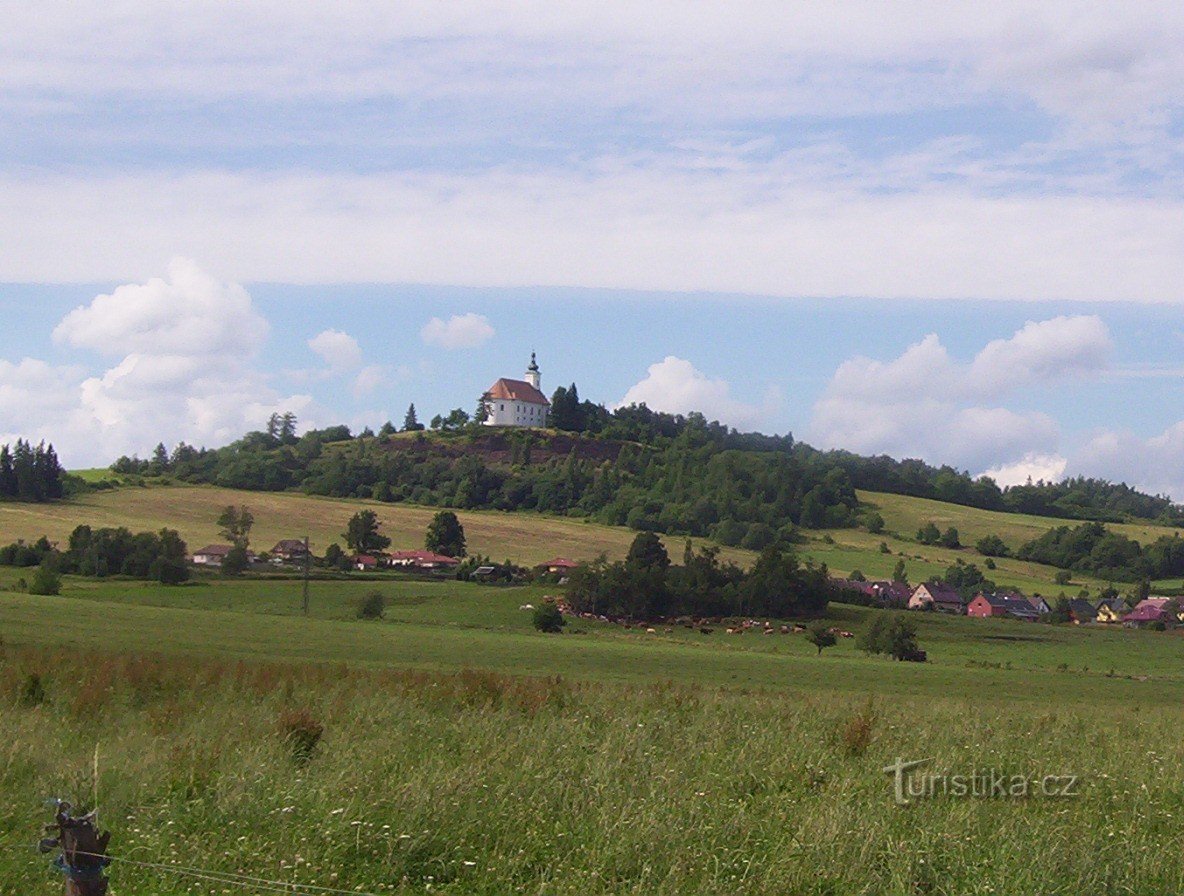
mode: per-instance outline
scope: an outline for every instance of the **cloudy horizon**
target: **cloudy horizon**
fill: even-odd
[[[584,396],[611,406],[636,400],[672,412],[699,410],[738,428],[793,433],[817,446],[924,458],[1011,482],[1069,475],[1103,475],[1184,500],[1184,403],[1178,396],[1184,291],[1184,11],[1163,2],[1092,11],[1068,4],[849,4],[840,18],[828,4],[737,3],[720,10],[620,4],[409,4],[383,11],[366,4],[229,6],[195,1],[180,10],[130,2],[18,7],[0,40],[0,127],[0,304],[10,324],[0,336],[0,438],[49,438],[73,467],[101,464],[160,441],[223,444],[284,408],[308,425],[397,423],[410,401],[430,414],[470,406],[494,377],[518,374],[531,348],[539,350],[547,391],[575,380]]]

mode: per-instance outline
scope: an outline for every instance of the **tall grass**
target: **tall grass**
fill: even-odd
[[[112,853],[133,859],[233,871],[292,882],[398,893],[690,894],[1169,893],[1184,886],[1184,854],[1179,849],[1182,712],[1093,710],[1085,700],[1069,709],[1009,708],[1001,698],[875,701],[821,692],[813,696],[672,684],[582,684],[559,677],[525,678],[482,672],[364,671],[329,665],[279,665],[8,647],[0,665],[0,892],[30,894],[60,890],[45,861],[32,851],[50,796],[89,801],[95,744],[101,744],[100,818],[113,832]],[[897,758],[933,758],[933,770],[1081,775],[1081,795],[1073,800],[934,799],[898,808],[882,768]],[[111,870],[114,891],[121,896],[211,892],[197,881],[118,863]],[[313,749],[298,761],[284,720],[297,718],[322,729]],[[39,676],[44,695],[37,703],[22,699],[30,675]]]

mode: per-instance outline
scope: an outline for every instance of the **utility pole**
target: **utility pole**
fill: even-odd
[[[308,616],[310,605],[309,587],[311,556],[309,538],[306,534],[304,541],[304,566],[303,589],[303,596],[302,603],[304,616]]]
[[[89,814],[75,817],[70,814],[72,808],[68,802],[59,802],[54,824],[47,826],[47,833],[57,835],[40,841],[40,850],[44,853],[60,848],[62,853],[54,863],[66,876],[65,896],[105,896],[108,891],[108,882],[103,871],[111,861],[107,854],[107,848],[110,838],[110,832],[99,833],[95,823],[96,813],[93,809]]]

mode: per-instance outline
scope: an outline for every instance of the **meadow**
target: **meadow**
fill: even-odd
[[[183,586],[66,576],[60,596],[41,598],[16,589],[22,570],[0,568],[0,893],[60,893],[61,881],[32,849],[54,796],[99,803],[101,821],[114,832],[113,894],[280,892],[182,875],[156,865],[235,873],[291,885],[368,893],[707,894],[1163,894],[1184,887],[1184,855],[1176,847],[1183,803],[1184,639],[1176,634],[910,614],[930,662],[915,665],[864,654],[845,638],[819,656],[803,635],[705,633],[679,626],[627,627],[579,619],[557,636],[534,631],[528,609],[557,589],[351,574],[311,582],[309,615],[302,614],[300,578],[273,573],[234,579],[202,574]],[[233,501],[256,509],[258,542],[281,538],[283,523],[320,507],[322,532],[362,502],[153,487],[95,494],[76,507],[39,508],[24,521],[97,524],[209,526],[209,512]],[[924,773],[1076,776],[1075,797],[924,797],[896,806],[888,767],[898,759],[928,759]],[[632,535],[573,521],[519,516],[520,530],[498,529],[498,514],[462,514],[468,531],[486,530],[512,556],[586,553],[524,538],[547,527],[603,542]],[[891,563],[904,551],[910,571],[944,562],[944,552],[895,538],[890,556],[877,551],[882,536],[836,531],[805,546],[843,571],[840,558]],[[858,633],[883,611],[832,603],[828,621]],[[375,589],[386,598],[384,619],[358,620],[357,603]],[[409,515],[429,510],[375,505],[392,532]],[[913,522],[885,504],[888,527],[903,530]],[[4,507],[6,533],[21,530],[10,505]]]

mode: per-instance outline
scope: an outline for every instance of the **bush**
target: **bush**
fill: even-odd
[[[975,549],[981,554],[988,557],[1008,557],[1010,552],[1007,546],[999,536],[995,535],[988,535],[978,540],[975,545]]]
[[[287,710],[280,716],[279,727],[281,736],[287,746],[294,761],[302,765],[310,761],[325,729],[306,708],[297,710]]]
[[[919,529],[916,535],[916,540],[920,543],[926,545],[934,545],[938,544],[942,537],[941,532],[933,522],[929,521]]]
[[[1072,575],[1070,571],[1066,570],[1059,570],[1054,577],[1054,582],[1059,585],[1068,585],[1072,580]]]
[[[221,569],[224,576],[237,576],[247,569],[249,562],[248,554],[245,548],[240,546],[234,546],[226,555],[223,561]]]
[[[382,619],[385,613],[385,596],[379,591],[374,590],[369,592],[359,600],[356,613],[357,618],[371,620]]]
[[[543,602],[534,609],[532,616],[533,625],[539,631],[547,633],[559,633],[566,624],[566,620],[556,604],[552,602]]]
[[[877,512],[872,512],[865,517],[865,523],[867,530],[870,534],[878,534],[883,531],[885,524],[883,517]]]
[[[842,728],[840,732],[840,737],[846,752],[849,756],[856,757],[864,755],[872,740],[875,726],[878,719],[878,715],[873,700],[870,696],[864,707],[853,715]]]
[[[947,548],[956,549],[961,547],[959,534],[957,529],[953,527],[949,527],[941,536],[940,540],[940,544]]]
[[[808,630],[806,636],[806,640],[811,644],[816,647],[818,656],[824,649],[835,645],[837,640],[833,631],[824,623],[820,622],[812,625]]]
[[[49,563],[43,562],[34,573],[28,586],[28,593],[35,595],[59,595],[61,588],[61,577]]]
[[[47,696],[45,688],[40,675],[36,673],[30,673],[26,678],[21,688],[20,697],[20,702],[23,706],[30,707],[41,705],[46,702]]]

